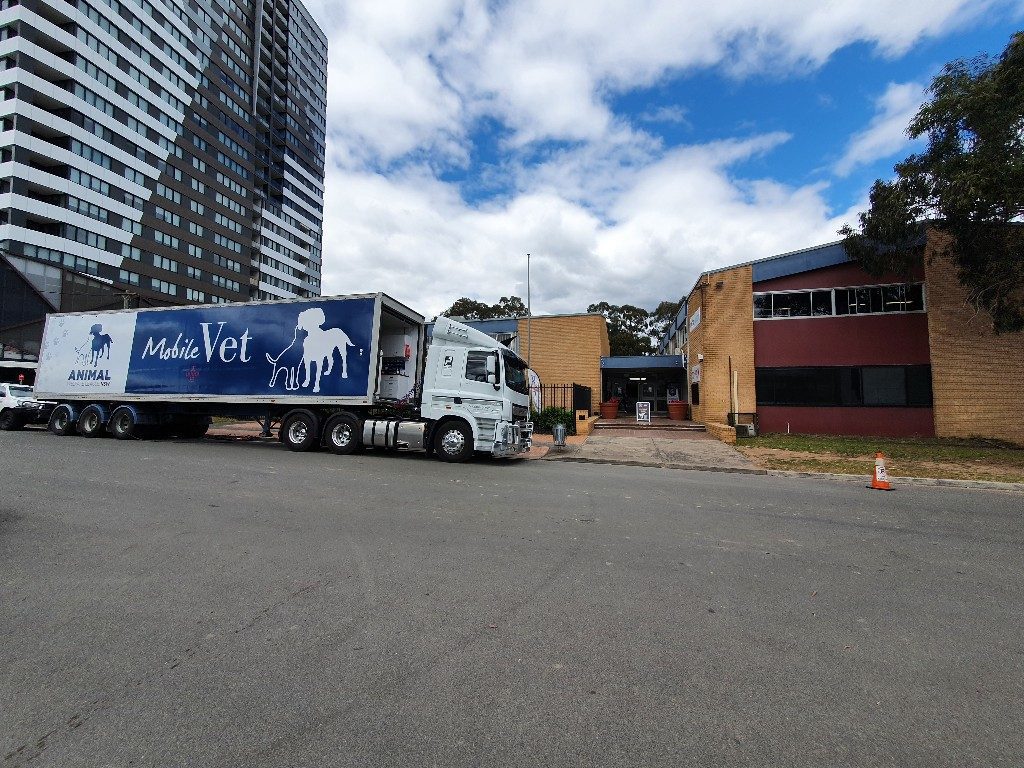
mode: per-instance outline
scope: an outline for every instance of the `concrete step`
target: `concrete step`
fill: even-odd
[[[649,424],[641,424],[625,419],[607,420],[601,419],[594,423],[593,430],[629,430],[646,429],[662,431],[685,432],[706,432],[705,425],[693,422],[673,422],[667,421]]]

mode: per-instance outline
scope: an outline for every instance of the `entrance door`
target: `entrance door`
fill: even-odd
[[[657,388],[655,382],[641,381],[638,387],[638,401],[646,401],[651,403],[651,408],[652,412],[658,409],[657,396]]]

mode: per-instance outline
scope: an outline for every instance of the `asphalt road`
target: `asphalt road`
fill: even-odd
[[[416,456],[293,454],[276,445],[64,439],[37,431],[0,434],[0,766],[673,766],[1019,766],[1024,752],[1024,620],[1024,495],[938,488],[873,492],[853,483],[538,461],[448,465]]]

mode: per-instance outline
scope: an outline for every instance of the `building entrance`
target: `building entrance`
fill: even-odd
[[[652,403],[652,412],[659,414],[667,413],[668,395],[678,393],[679,399],[685,399],[685,392],[683,387],[681,374],[673,372],[629,371],[624,373],[633,375],[622,375],[618,372],[606,372],[604,378],[604,391],[601,399],[606,401],[618,396],[620,403],[620,412],[627,414],[635,414],[635,404],[639,401],[646,401]]]

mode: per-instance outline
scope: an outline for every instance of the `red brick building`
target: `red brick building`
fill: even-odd
[[[981,436],[1020,441],[1010,433],[1024,395],[1024,333],[994,335],[990,318],[968,306],[952,265],[935,255],[930,241],[919,266],[906,275],[870,276],[848,258],[839,242],[704,273],[691,291],[675,328],[662,343],[662,351],[686,354],[691,397],[701,400],[692,411],[703,422],[727,422],[731,413],[756,413],[761,432],[910,436]]]

